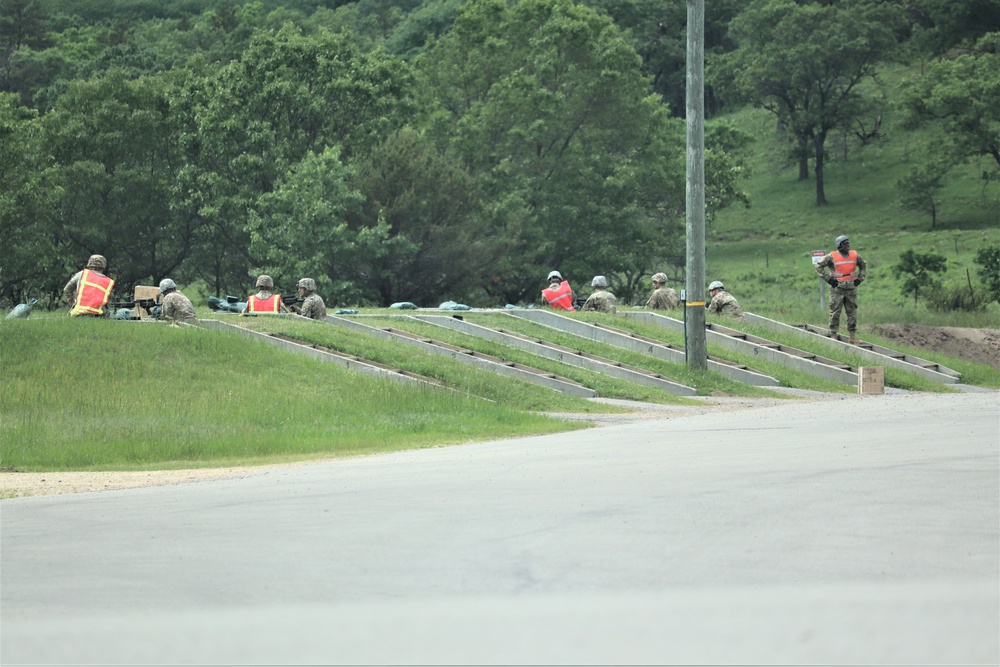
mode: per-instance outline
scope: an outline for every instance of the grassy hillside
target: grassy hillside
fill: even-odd
[[[200,329],[86,319],[34,318],[27,320],[0,320],[0,467],[21,470],[134,470],[251,464],[390,451],[581,428],[581,423],[558,421],[528,409],[547,403],[552,410],[592,409],[591,403],[530,385],[519,388],[507,379],[505,400],[487,400],[471,391],[495,381],[489,372],[465,370],[466,392],[407,386],[358,374],[234,335]]]
[[[812,250],[832,251],[834,238],[842,233],[851,236],[852,245],[869,263],[869,280],[859,292],[861,326],[883,321],[1000,328],[1000,303],[981,313],[935,312],[901,294],[901,285],[892,268],[904,250],[939,253],[948,259],[944,283],[966,285],[968,269],[974,288],[978,283],[974,258],[978,249],[986,245],[1000,245],[1000,183],[985,185],[980,175],[984,167],[978,164],[962,165],[949,173],[940,196],[941,204],[936,229],[931,230],[931,216],[901,209],[896,182],[908,173],[923,147],[934,138],[928,131],[906,132],[897,127],[890,115],[884,125],[884,139],[859,151],[855,142],[846,151],[843,142],[831,141],[827,148],[831,154],[825,173],[826,207],[815,206],[815,180],[799,181],[797,164],[787,158],[787,144],[776,130],[774,116],[761,110],[745,109],[724,119],[755,137],[751,175],[745,186],[751,197],[750,208],[735,207],[721,212],[706,228],[706,281],[721,279],[747,309],[782,319],[826,325],[826,312],[820,307],[819,284],[812,265]]]

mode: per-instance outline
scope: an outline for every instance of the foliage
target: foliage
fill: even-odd
[[[983,179],[990,180],[1000,178],[1000,104],[995,103],[1000,97],[1000,31],[982,38],[971,53],[964,53],[956,57],[932,62],[921,75],[910,80],[902,90],[899,103],[904,110],[910,127],[931,124],[938,128],[943,135],[942,140],[935,142],[936,149],[958,162],[983,157],[993,162],[983,170]]]
[[[991,245],[979,249],[974,260],[979,267],[978,274],[984,284],[988,295],[991,300],[1000,302],[1000,246],[995,245]]]
[[[982,311],[986,305],[986,300],[975,292],[969,285],[936,285],[926,293],[927,306],[933,310],[946,312],[957,311]]]
[[[905,209],[929,214],[931,218],[931,229],[935,229],[937,225],[939,209],[941,205],[940,195],[945,175],[950,166],[941,160],[932,159],[914,167],[905,177],[897,182],[897,186],[901,193],[900,204]]]
[[[937,287],[938,283],[934,275],[943,272],[946,267],[947,261],[945,257],[933,252],[919,253],[911,249],[902,253],[900,260],[893,268],[895,275],[903,280],[902,287],[903,296],[913,295],[915,306],[917,303],[921,289]]]

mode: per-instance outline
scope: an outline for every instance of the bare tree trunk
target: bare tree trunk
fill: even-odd
[[[814,138],[815,158],[816,202],[817,206],[822,206],[828,203],[825,196],[824,181],[824,155],[825,133],[820,133]]]

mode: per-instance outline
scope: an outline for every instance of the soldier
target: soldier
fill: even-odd
[[[585,311],[594,311],[615,314],[617,301],[615,295],[607,290],[607,279],[602,275],[593,277],[592,284],[594,291],[588,298],[580,310]]]
[[[324,301],[318,294],[315,294],[316,284],[314,280],[310,278],[302,278],[297,284],[299,296],[304,298],[301,306],[293,305],[289,308],[293,312],[298,313],[305,317],[317,320],[322,320],[326,318],[327,313]]]
[[[731,294],[726,291],[722,281],[714,281],[709,286],[709,291],[712,298],[710,303],[706,306],[709,313],[724,315],[735,319],[744,320],[743,312],[737,300]]]
[[[667,278],[666,274],[660,272],[653,275],[652,279],[654,290],[646,304],[645,308],[656,309],[673,309],[678,307],[680,303],[679,297],[676,291],[666,286]]]
[[[542,290],[542,295],[548,305],[557,310],[565,310],[569,312],[575,312],[574,303],[575,296],[571,287],[567,281],[563,280],[560,272],[553,270],[548,275],[549,287]]]
[[[86,268],[74,274],[63,288],[64,298],[74,305],[69,316],[102,316],[104,312],[103,308],[107,304],[114,286],[115,281],[106,276],[107,264],[106,258],[100,255],[92,255],[88,260]]]
[[[159,283],[161,298],[159,318],[174,324],[181,322],[197,325],[198,321],[192,302],[184,295],[178,291],[175,283],[172,279],[166,278]]]
[[[258,278],[256,282],[256,286],[259,290],[256,294],[248,297],[247,305],[242,314],[253,313],[270,313],[289,312],[281,300],[281,295],[272,292],[274,286],[272,277],[262,273]]]
[[[829,308],[829,326],[831,337],[836,338],[839,327],[842,309],[846,311],[850,345],[860,343],[856,336],[857,326],[857,287],[867,278],[867,263],[856,251],[850,249],[849,237],[842,235],[835,239],[836,251],[826,254],[815,267],[817,274],[832,287]],[[830,267],[830,273],[828,276],[824,269]]]

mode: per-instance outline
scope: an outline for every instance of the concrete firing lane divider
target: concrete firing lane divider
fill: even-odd
[[[675,346],[604,325],[585,322],[539,309],[518,309],[506,311],[506,314],[524,319],[580,337],[673,362],[682,364],[686,363],[686,354],[684,350]],[[708,361],[708,369],[740,382],[757,386],[780,386],[780,382],[771,376],[755,371],[746,366],[710,357]]]
[[[533,354],[638,384],[655,388],[680,396],[695,396],[698,392],[692,388],[672,381],[659,374],[587,353],[501,329],[493,329],[466,322],[458,315],[449,316],[439,315],[412,315],[408,317],[477,337],[511,346]]]
[[[596,397],[596,391],[569,379],[531,367],[502,360],[498,358],[387,327],[378,327],[367,325],[342,317],[327,315],[325,323],[409,345],[430,353],[448,358],[502,375],[518,379],[572,395],[588,398]]]
[[[780,344],[733,329],[709,322],[706,326],[706,338],[707,342],[738,352],[746,354],[804,372],[823,379],[857,386],[858,378],[857,371],[846,364],[808,352]],[[671,330],[684,332],[684,323],[679,320],[655,313],[634,311],[620,313],[633,320],[655,324]]]

